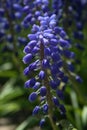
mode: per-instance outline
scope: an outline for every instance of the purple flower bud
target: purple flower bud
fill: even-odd
[[[25,82],[25,86],[26,88],[33,87],[34,86],[36,82],[35,78],[33,78]]]
[[[29,3],[29,0],[25,0],[23,1],[24,5],[25,5]]]
[[[9,15],[12,20],[15,20],[15,14],[10,12],[10,14]]]
[[[39,74],[39,77],[42,81],[45,77],[45,73],[42,69]]]
[[[19,4],[15,4],[17,3],[13,4],[13,9],[14,7],[15,11],[22,11],[22,6]]]
[[[48,6],[46,5],[42,5],[42,8],[43,12],[48,12]]]
[[[17,25],[14,26],[15,31],[18,33],[22,32],[21,31],[21,26],[17,24]]]
[[[56,97],[52,97],[54,98],[52,99],[55,105],[58,106],[59,106],[59,102],[57,98]]]
[[[32,48],[36,45],[37,41],[35,40],[33,40],[29,42],[28,45],[31,49]]]
[[[61,47],[70,48],[70,43],[66,40],[60,39],[59,42]]]
[[[50,42],[51,45],[56,46],[58,44],[58,40],[56,39],[51,39]]]
[[[52,29],[46,29],[45,31],[44,29],[44,33],[52,33]]]
[[[45,20],[41,21],[40,23],[42,26],[47,25],[47,21],[43,21]]]
[[[37,93],[36,92],[32,92],[29,96],[29,100],[30,102],[34,102],[35,101],[37,97]]]
[[[57,65],[55,64],[54,63],[51,67],[51,74],[54,75],[58,74],[59,70]]]
[[[5,10],[2,8],[0,8],[0,16],[3,17],[5,13]]]
[[[33,89],[37,90],[40,86],[40,82],[36,82],[34,86],[33,85]]]
[[[81,22],[77,22],[76,25],[76,26],[78,30],[82,30],[83,28],[83,24]]]
[[[61,27],[55,27],[54,30],[56,34],[60,33],[62,29]]]
[[[47,90],[45,86],[42,86],[40,89],[40,95],[43,96],[41,97],[46,96]]]
[[[56,92],[58,97],[62,100],[64,99],[64,95],[62,90],[57,90]]]
[[[37,106],[33,109],[33,115],[39,114],[38,113],[40,110],[40,108],[41,107]]]
[[[15,14],[15,18],[20,19],[22,18],[22,13],[20,12],[16,12]]]
[[[29,88],[29,86],[30,80],[26,81],[24,85],[26,87],[24,88]]]
[[[3,22],[2,26],[4,27],[2,28],[6,30],[9,29],[10,25],[9,27],[9,22],[7,21],[5,22]]]
[[[63,65],[63,61],[61,60],[60,59],[57,63],[58,68],[61,68]]]
[[[71,58],[75,58],[75,53],[68,50],[64,50],[63,52],[65,57],[66,56],[68,58],[73,59]]]
[[[32,54],[30,53],[26,55],[23,57],[23,60],[24,64],[28,64],[32,59]]]
[[[44,104],[43,107],[43,112],[46,113],[48,112],[48,104]]]
[[[27,39],[23,37],[18,37],[18,41],[19,43],[24,45],[25,44],[27,43]]]
[[[60,55],[59,54],[54,52],[54,53],[51,54],[53,61],[56,62],[60,60]]]
[[[63,76],[62,81],[62,82],[67,83],[68,81],[68,77],[67,76]]]
[[[5,35],[5,31],[4,30],[0,30],[0,38],[1,38]]]
[[[27,47],[26,45],[23,51],[26,55],[27,54],[31,52],[31,48],[27,45]]]
[[[30,64],[29,67],[29,71],[34,71],[32,70],[36,69],[36,62],[34,62]]]
[[[30,81],[30,87],[34,86],[36,82],[36,79],[34,78],[33,77]]]
[[[51,20],[49,24],[50,28],[54,28],[56,24],[56,21],[52,20]]]
[[[49,46],[49,40],[45,38],[42,37],[42,43],[47,46],[48,44]],[[46,48],[45,47],[45,49],[46,49]]]
[[[40,124],[39,123],[40,127],[43,127],[45,123],[45,119],[41,119]]]
[[[84,46],[79,43],[76,43],[75,45],[78,49],[83,51],[84,50]]]
[[[25,74],[23,75],[28,75],[29,73],[29,67],[27,67],[25,68],[23,73]]]
[[[63,78],[64,74],[64,72],[60,71],[58,73],[58,77],[61,78]]]
[[[24,13],[28,13],[29,11],[29,6],[27,5],[23,7],[23,11]]]
[[[35,46],[32,51],[32,55],[33,53],[34,55],[39,52],[40,48],[36,46]]]
[[[40,16],[41,14],[41,12],[40,11],[36,11],[35,14],[35,16],[36,18]]]
[[[50,66],[49,61],[47,59],[43,59],[42,64],[43,68],[49,68]]]
[[[30,40],[37,40],[37,36],[34,34],[29,34],[28,37]]]
[[[57,81],[51,80],[50,83],[51,88],[55,90],[56,89],[57,89],[58,84],[55,82]]]
[[[30,21],[30,23],[32,26],[35,22],[36,20],[33,16]]]
[[[66,63],[68,64],[68,70],[72,72],[74,72],[74,67],[71,63],[71,62]]]
[[[65,31],[63,30],[61,30],[60,35],[63,39],[64,38],[67,36]]]
[[[43,4],[48,5],[49,3],[49,1],[47,0],[43,0]]]
[[[13,43],[13,37],[10,33],[8,36],[7,34],[6,40],[11,43],[12,41]]]
[[[59,108],[61,112],[61,114],[65,114],[66,113],[66,109],[65,109],[64,105],[60,104],[59,107]]]
[[[80,83],[84,82],[83,81],[80,76],[76,75],[76,81]]]
[[[81,40],[85,39],[84,38],[83,32],[79,31],[80,32],[75,32],[73,33],[74,37],[75,38]]]
[[[39,26],[34,24],[32,30],[33,33],[37,33],[35,32],[39,31]]]
[[[24,23],[26,23],[31,20],[32,16],[32,14],[30,12],[24,19]]]
[[[30,25],[31,24],[24,22],[26,21],[22,21],[21,24],[23,27],[23,28],[28,29]]]
[[[44,51],[45,56],[50,56],[51,55],[51,51],[50,48],[45,48]]]
[[[38,19],[40,21],[44,20],[45,19],[41,16],[39,16]]]
[[[56,19],[56,15],[54,13],[52,16],[51,14],[50,21],[52,20],[55,20]]]
[[[44,33],[44,37],[49,39],[54,38],[54,35],[50,33]]]

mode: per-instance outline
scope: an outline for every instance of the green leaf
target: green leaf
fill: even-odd
[[[22,89],[16,86],[15,88],[13,84],[15,83],[15,79],[10,79],[3,87],[2,91],[0,93],[0,104],[3,103],[4,103],[18,97],[22,95],[23,95],[23,93]]]
[[[30,117],[19,125],[16,129],[17,130],[26,130],[30,128],[32,128],[37,125],[38,121],[39,121],[37,117],[30,116]]]
[[[72,103],[72,106],[74,109],[75,120],[76,126],[79,130],[82,130],[82,125],[80,116],[80,112],[78,111],[80,111],[78,102],[76,93],[72,90],[70,94]]]
[[[5,95],[10,94],[8,93],[12,91],[12,87],[15,82],[15,79],[11,78],[13,79],[11,79],[5,83],[1,92],[0,93],[0,98],[3,98]],[[8,91],[7,92],[7,90],[8,90]]]
[[[14,70],[15,71],[11,70],[5,70],[0,72],[0,77],[4,77],[13,78],[17,77],[17,72]]]
[[[78,130],[75,128],[74,127],[68,120],[63,120],[65,119],[62,120],[58,123],[62,126],[63,130]]]
[[[12,68],[12,63],[8,62],[9,63],[6,63],[1,66],[0,67],[0,72],[7,70],[13,69]]]
[[[15,102],[12,102],[8,103],[0,105],[0,116],[2,116],[12,112],[16,112],[20,110],[20,105]]]
[[[83,110],[82,111],[82,121],[84,125],[87,125],[87,106],[84,106]]]

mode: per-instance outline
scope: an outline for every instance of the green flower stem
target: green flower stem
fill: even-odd
[[[69,0],[65,0],[65,1],[64,14],[63,13],[64,17],[64,21],[63,26],[65,31],[67,32],[69,27],[68,28],[69,24],[68,26],[68,21],[69,17],[71,17],[68,10],[69,4]]]
[[[72,84],[74,89],[78,95],[79,99],[79,100],[81,103],[81,104],[85,105],[83,104],[87,105],[87,98],[86,100],[80,91],[79,92],[78,86],[79,86],[81,85],[77,82],[76,82],[75,78],[70,72],[67,68],[66,63],[64,63],[64,67],[63,68],[65,72],[68,76]],[[67,0],[65,0],[65,4],[66,2],[64,10],[65,14],[64,12],[65,21],[63,26],[65,31],[68,33],[68,29],[69,29],[67,22],[68,23],[67,21],[69,17],[71,17],[69,13],[68,12],[69,1]]]
[[[16,54],[18,49],[16,43],[15,36],[14,38],[15,35],[13,27],[14,26],[12,21],[9,16],[8,9],[4,9],[6,10],[5,13],[6,11],[6,15],[10,25],[10,29],[9,29],[11,34],[13,37],[13,48],[14,46],[13,50],[14,54],[13,52],[15,58],[17,58]],[[17,65],[17,67],[18,67],[18,66]]]
[[[44,80],[44,85],[46,86],[47,90],[47,96],[46,94],[47,98],[47,102],[49,106],[49,111],[48,109],[49,117],[50,121],[53,128],[53,130],[57,130],[56,127],[56,123],[55,125],[52,118],[53,116],[53,109],[54,109],[52,100],[52,96],[50,90],[49,84],[47,83],[49,83],[47,75],[47,72],[45,70],[46,76]]]
[[[52,129],[54,130],[58,130],[58,129],[56,125],[53,121],[52,116],[53,118],[53,113],[54,105],[53,105],[51,91],[49,85],[48,74],[46,70],[47,69],[43,69],[42,66],[41,67],[45,73],[46,75],[43,83],[46,87],[47,88],[47,92],[46,96],[48,105],[49,106],[48,113],[50,122],[52,126]],[[42,60],[46,57],[44,57],[44,45],[42,44],[40,44],[40,59],[42,64]]]
[[[66,64],[65,62],[63,68],[65,72],[68,76],[73,86],[73,87],[79,98],[79,100],[81,103],[81,104],[85,105],[83,104],[87,105],[87,101],[79,90],[79,88],[77,88],[81,85],[75,80],[75,78],[70,72],[67,68]]]
[[[21,77],[23,81],[25,81],[25,77],[22,75],[23,69],[21,65],[22,64],[19,57],[17,56],[16,55],[17,51],[18,53],[18,48],[16,42],[17,42],[15,38],[15,36],[14,27],[13,29],[14,25],[11,19],[10,20],[8,9],[4,7],[5,9],[6,15],[10,25],[10,29],[9,29],[11,34],[13,37],[13,48],[12,59],[15,66]],[[4,0],[3,2],[5,2]]]

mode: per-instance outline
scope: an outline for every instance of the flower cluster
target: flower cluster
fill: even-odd
[[[66,110],[64,104],[63,105],[64,93],[65,87],[69,79],[69,75],[74,76],[74,77],[77,81],[81,83],[82,82],[81,78],[77,75],[74,74],[74,67],[72,63],[72,61],[75,57],[75,56],[74,52],[70,51],[70,49],[72,46],[71,42],[64,29],[64,28],[59,26],[59,24],[61,17],[63,17],[62,13],[64,8],[63,5],[64,4],[62,0],[57,1],[55,0],[52,3],[53,8],[52,12],[51,10],[47,8],[49,3],[49,1],[43,0],[34,0],[31,2],[28,0],[24,0],[25,8],[24,6],[23,11],[28,15],[24,18],[23,22],[25,26],[28,25],[32,25],[31,34],[28,34],[29,42],[24,48],[23,53],[24,51],[25,55],[23,59],[24,64],[28,64],[28,65],[24,70],[24,75],[31,77],[30,79],[25,82],[25,88],[29,88],[33,91],[29,96],[29,100],[30,102],[34,102],[39,96],[40,98],[40,104],[36,106],[33,110],[33,115],[43,112],[44,115],[49,115],[49,118],[52,123],[55,109],[58,109],[61,115],[66,115]],[[40,126],[43,126],[45,119],[46,116],[43,117],[40,122]],[[54,126],[52,126],[53,128],[54,130]]]
[[[48,0],[34,0],[32,1],[28,0],[24,0],[24,5],[25,5],[23,9],[24,14],[26,15],[22,23],[22,25],[26,28],[30,26],[31,25],[32,25],[37,22],[37,20],[38,16],[43,15],[43,13],[50,11],[49,10],[49,6],[48,8],[49,2]]]
[[[87,20],[87,10],[86,12],[87,5],[87,1],[85,0],[84,1],[80,0],[72,0],[74,1],[70,0],[71,1],[64,0],[66,1],[61,0],[57,1],[58,0],[53,0],[53,4],[52,2],[53,7],[53,11],[57,16],[57,20],[58,24],[63,24],[63,26],[65,30],[67,33],[70,32],[69,35],[69,37],[75,48],[79,50],[76,51],[83,51],[84,49],[84,45],[82,43],[84,39],[84,34],[83,30],[85,25],[85,23]],[[79,63],[80,63],[79,61],[81,60],[77,60],[74,62]]]
[[[20,20],[21,21],[23,17],[22,16],[23,12],[23,8],[21,2],[22,1],[17,0],[19,1],[13,0],[11,1],[7,0],[3,1],[5,0],[1,0],[0,3],[0,42],[3,43],[5,41],[7,41],[7,45],[6,43],[2,50],[3,51],[13,51],[13,44],[9,44],[12,43],[14,43],[15,41],[15,45],[16,43],[19,47],[20,44],[24,45],[22,44],[26,45],[27,41],[27,39],[23,37],[21,37],[22,25],[20,24]]]
[[[63,0],[52,0],[53,14],[54,12],[57,16],[57,22],[60,22],[60,20],[63,16],[63,10],[64,4]]]
[[[66,33],[63,29],[62,27],[58,27],[56,24],[56,15],[54,14],[50,16],[49,17],[47,13],[45,13],[44,16],[40,16],[38,17],[39,25],[34,24],[32,28],[32,34],[29,34],[28,37],[30,41],[25,47],[24,49],[24,53],[26,54],[23,58],[23,60],[24,64],[28,64],[28,68],[27,66],[24,71],[24,75],[32,75],[34,72],[34,74],[32,77],[32,78],[25,82],[25,87],[28,88],[32,88],[33,92],[29,95],[29,101],[31,102],[35,101],[39,94],[41,98],[41,102],[40,105],[35,107],[33,111],[33,114],[37,114],[40,112],[38,111],[43,111],[46,115],[49,111],[50,107],[53,107],[54,110],[56,108],[52,106],[56,106],[59,109],[60,113],[64,115],[66,111],[64,105],[60,103],[62,102],[60,101],[64,99],[64,89],[66,84],[68,80],[68,76],[64,73],[64,66],[66,65],[68,69],[68,71],[73,73],[74,69],[74,68],[71,62],[69,61],[75,57],[75,54],[68,49],[71,47],[71,44],[68,38]],[[80,78],[79,76],[75,76],[79,79],[78,80],[79,82]],[[68,59],[65,62],[64,58]],[[43,119],[41,122],[42,123]],[[49,98],[50,96],[50,100]]]
[[[84,2],[76,0],[76,2],[74,1],[73,0],[70,4],[69,2],[68,10],[69,18],[68,22],[71,23],[68,25],[72,25],[73,24],[73,20],[72,20],[73,18],[75,23],[75,27],[76,29],[74,31],[74,37],[77,39],[82,40],[83,38],[82,30],[83,28],[86,17],[85,16],[87,15],[82,15],[87,12],[84,12],[85,6],[86,5],[82,3]],[[71,18],[70,16],[71,14]]]
[[[24,70],[24,75],[29,77],[29,78],[25,83],[25,88],[31,89],[32,91],[28,98],[30,102],[34,102],[36,99],[40,99],[40,104],[36,105],[34,109],[33,110],[33,116],[42,112],[44,116],[43,117],[40,122],[40,126],[42,127],[45,122],[46,117],[49,117],[50,120],[53,128],[53,130],[55,130],[54,123],[57,124],[57,119],[55,122],[54,119],[54,113],[57,109],[59,113],[64,116],[66,115],[66,111],[65,106],[63,102],[64,98],[64,92],[67,82],[72,79],[73,76],[77,81],[81,83],[83,81],[82,80],[79,76],[74,73],[74,67],[72,63],[75,57],[75,53],[71,51],[72,44],[73,40],[67,35],[68,30],[72,29],[73,30],[70,35],[71,36],[80,41],[83,40],[84,37],[82,32],[84,24],[87,18],[83,15],[83,11],[86,15],[86,13],[85,9],[87,4],[86,0],[69,0],[71,1],[63,0],[22,0],[11,0],[13,1],[7,0],[1,0],[0,3],[0,42],[7,41],[7,42],[2,50],[3,51],[9,50],[13,51],[14,55],[17,51],[17,47],[21,44],[25,45],[23,52],[26,54],[23,58],[23,60],[24,64],[28,64]],[[28,37],[29,41],[27,45],[27,38],[20,36],[22,35],[25,36],[28,30],[23,34],[22,32],[23,30],[29,28],[29,32]],[[76,47],[80,49],[84,49],[83,48],[80,44],[76,43]],[[17,58],[19,57],[14,57]],[[18,67],[21,65],[17,66]]]

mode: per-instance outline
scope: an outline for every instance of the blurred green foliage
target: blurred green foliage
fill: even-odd
[[[18,57],[14,56],[14,52],[6,52],[2,53],[2,49],[6,43],[2,44],[1,42],[0,45],[0,118],[5,117],[11,117],[13,120],[13,122],[15,118],[19,118],[16,121],[18,128],[15,130],[26,130],[35,126],[38,125],[39,121],[38,117],[34,117],[30,115],[32,115],[32,109],[34,108],[35,104],[38,104],[37,101],[33,104],[32,104],[28,101],[28,97],[31,90],[25,89],[24,86],[24,81],[27,79],[23,76],[23,72],[24,66],[22,62],[23,52],[23,46],[17,49],[19,50]],[[74,128],[77,128],[79,130],[86,130],[87,128],[87,26],[86,24],[83,33],[84,31],[84,37],[85,37],[81,44],[83,45],[84,49],[83,51],[78,50],[74,47],[73,46],[73,50],[76,54],[76,59],[80,60],[79,64],[75,63],[75,69],[76,73],[80,75],[82,77],[83,81],[83,83],[76,86],[78,91],[79,91],[79,96],[78,94],[75,90],[73,86],[73,84],[69,83],[67,84],[65,94],[65,102],[67,113],[67,117],[70,122],[69,122],[66,120],[62,120],[59,116],[59,113],[56,113],[56,117],[57,115],[59,119],[61,119],[60,124],[63,124],[62,127],[63,130],[77,130]],[[50,130],[50,126],[49,121],[48,121],[44,129],[42,130]],[[27,36],[25,32],[26,31],[22,31],[22,35]],[[28,29],[27,32],[29,31]]]

